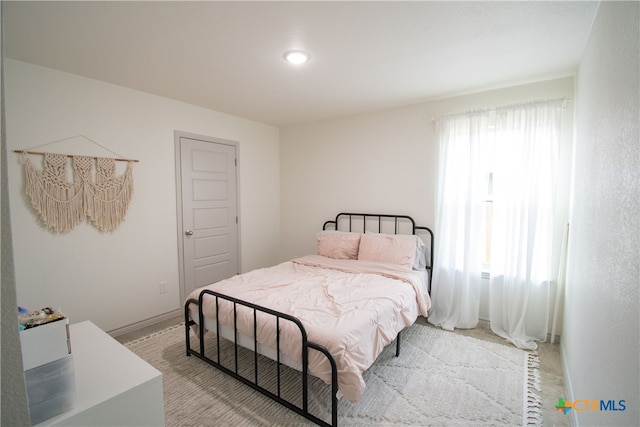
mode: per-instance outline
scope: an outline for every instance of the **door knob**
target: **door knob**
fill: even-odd
[[[185,233],[185,235],[189,236],[193,235],[193,231],[190,230],[186,230]]]

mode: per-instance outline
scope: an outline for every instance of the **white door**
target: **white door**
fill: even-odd
[[[238,231],[236,178],[237,158],[237,143],[233,142],[188,135],[176,132],[176,151],[179,180],[179,244],[181,254],[181,300],[183,301],[195,288],[219,281],[239,273],[238,252]]]

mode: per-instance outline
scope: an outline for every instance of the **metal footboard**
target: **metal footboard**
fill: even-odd
[[[198,300],[190,299],[185,304],[185,328],[186,356],[194,355],[291,410],[321,426],[337,426],[338,387],[336,362],[328,350],[324,347],[308,340],[306,331],[300,320],[293,316],[209,290],[203,290],[200,294]],[[281,319],[291,322],[298,327],[301,339],[302,370],[301,368],[302,398],[300,406],[284,398],[281,391],[280,326]],[[331,424],[310,412],[308,398],[308,375],[309,349],[316,350],[325,355],[331,367]],[[258,384],[258,359],[257,318],[258,312],[265,313],[274,317],[276,324],[276,369],[277,383],[275,393]],[[253,349],[247,349],[253,352],[253,363],[254,367],[253,380],[239,374],[238,356],[241,346],[238,342],[237,311],[239,306],[243,306],[253,310]],[[232,370],[221,363],[220,342],[219,302],[221,299],[233,303],[234,359]],[[215,298],[216,310],[216,356],[209,356],[205,351],[205,320],[203,310],[203,300],[206,294]],[[190,328],[197,323],[190,317],[190,308],[192,304],[198,306],[199,352],[191,348]],[[397,349],[399,352],[399,336]]]

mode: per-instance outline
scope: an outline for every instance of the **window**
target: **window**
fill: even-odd
[[[494,111],[484,110],[442,117],[435,121],[440,153],[436,214],[435,260],[432,297],[433,303],[428,321],[445,329],[476,327],[478,320],[481,277],[490,277],[490,320],[493,331],[522,348],[535,349],[534,339],[545,340],[547,332],[548,292],[553,275],[551,264],[553,237],[555,186],[558,160],[562,99],[502,107]]]
[[[488,271],[490,270],[491,258],[491,247],[492,239],[491,241],[493,214],[493,172],[487,172],[485,175],[485,186],[486,192],[484,196],[484,204],[485,208],[484,215],[484,226],[485,230],[484,235],[484,246],[483,271],[483,277],[488,277]]]

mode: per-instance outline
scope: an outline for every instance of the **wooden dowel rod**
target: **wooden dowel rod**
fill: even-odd
[[[41,155],[50,154],[50,153],[41,152],[37,151],[19,150],[14,150],[15,153],[24,153],[37,155]],[[131,159],[116,158],[113,160],[117,161],[132,162],[139,162],[139,160]],[[69,154],[65,155],[70,158],[74,157],[74,155]],[[88,157],[98,158],[102,156],[85,156]]]

